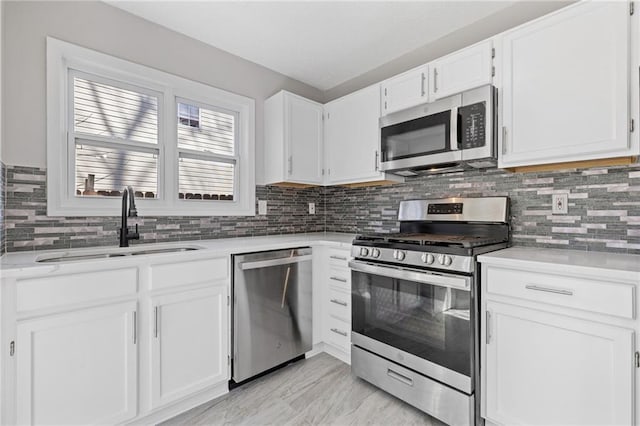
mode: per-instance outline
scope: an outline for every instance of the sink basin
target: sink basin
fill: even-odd
[[[129,254],[134,255],[139,255],[156,254],[165,253],[182,252],[189,251],[198,250],[198,248],[192,247],[181,247],[177,248],[172,248],[154,249],[134,251]]]
[[[41,263],[53,263],[89,260],[105,259],[117,257],[124,257],[134,255],[144,255],[170,253],[192,251],[201,249],[198,247],[167,247],[163,248],[140,249],[123,252],[97,252],[82,254],[81,253],[75,254],[64,253],[59,255],[37,257],[36,262]]]

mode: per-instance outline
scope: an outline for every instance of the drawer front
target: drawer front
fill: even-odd
[[[103,299],[136,295],[138,288],[138,270],[134,267],[121,269],[98,271],[87,273],[53,276],[43,278],[20,280],[16,284],[17,312],[31,311],[81,303],[89,303]]]
[[[350,349],[350,338],[351,328],[350,323],[328,316],[326,323],[326,328],[325,332],[326,336],[325,341],[326,342],[346,352]]]
[[[329,248],[328,252],[329,262],[330,267],[348,268],[348,263],[350,256],[350,251],[345,250],[335,249]]]
[[[226,279],[229,277],[229,269],[230,257],[221,257],[176,263],[160,264],[151,266],[151,282],[152,290],[174,287]]]
[[[350,269],[342,268],[330,267],[328,277],[327,275],[328,284],[334,286],[348,292],[352,291],[351,290],[351,273]]]
[[[515,270],[489,266],[486,271],[486,286],[488,293],[520,298],[532,301],[544,303],[631,319],[635,318],[635,286],[599,280],[593,280],[542,273]]]
[[[330,316],[349,322],[351,321],[351,294],[333,287],[329,287],[327,303],[328,303],[328,312]]]

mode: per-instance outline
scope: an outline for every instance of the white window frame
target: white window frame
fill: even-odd
[[[102,78],[119,82],[123,86],[139,87],[159,94],[158,117],[158,195],[156,199],[136,199],[139,216],[255,216],[255,100],[141,65],[55,39],[47,36],[47,216],[119,216],[121,201],[120,197],[77,197],[75,190],[75,159],[72,120],[69,116],[73,113],[68,72],[73,70]],[[179,99],[188,100],[198,104],[236,113],[236,137],[234,199],[221,201],[205,200],[179,200],[178,193],[177,103]]]

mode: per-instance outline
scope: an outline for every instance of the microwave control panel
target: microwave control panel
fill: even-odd
[[[475,148],[485,146],[486,142],[486,102],[480,102],[473,104],[459,107],[458,112],[459,116],[461,144],[460,148],[465,149]]]

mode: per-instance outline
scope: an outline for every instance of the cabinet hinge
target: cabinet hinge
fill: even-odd
[[[491,51],[491,55],[492,59],[495,58],[495,48],[492,48]]]
[[[227,296],[227,306],[230,306],[230,296]]]
[[[16,342],[12,341],[10,343],[10,349],[9,354],[10,356],[14,356],[15,352],[15,343]]]
[[[495,66],[492,66],[492,77],[496,76],[495,75]]]
[[[387,103],[385,100],[384,105],[384,109],[387,110]]]
[[[629,11],[631,16],[632,15],[634,14],[634,2],[630,2]]]
[[[634,119],[631,119],[630,122],[630,132],[634,132],[635,128],[635,124]]]
[[[635,351],[635,364],[636,368],[640,368],[640,352]]]
[[[228,360],[227,364],[230,365],[230,357],[228,354],[227,358],[227,362]]]

